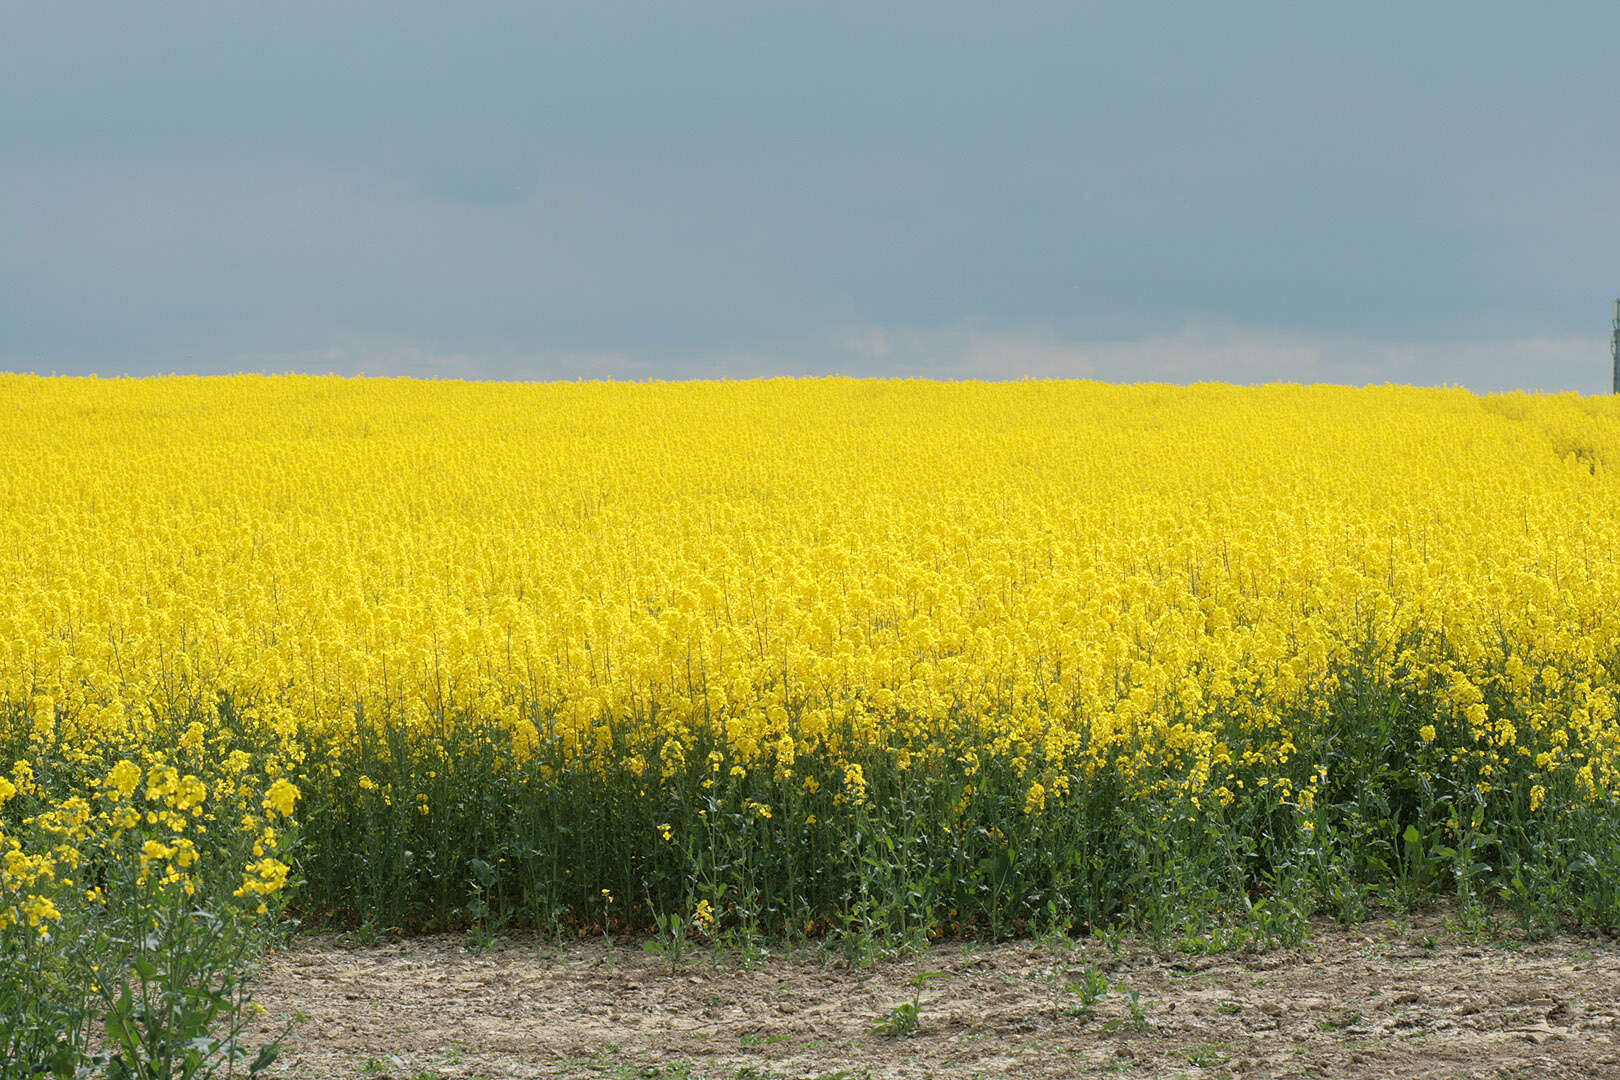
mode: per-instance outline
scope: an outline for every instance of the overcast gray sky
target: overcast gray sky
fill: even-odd
[[[167,0],[151,4],[0,2],[0,368],[68,372],[299,370],[524,378],[736,376],[809,373],[1459,383],[1475,388],[1609,389],[1608,304],[1620,288],[1620,6],[1612,4],[967,4],[940,2],[450,4]]]

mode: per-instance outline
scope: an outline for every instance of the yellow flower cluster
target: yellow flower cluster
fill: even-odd
[[[250,848],[257,860],[240,866],[245,889],[261,900],[284,886],[289,868],[274,857],[282,839],[270,823],[239,812],[256,797],[253,785],[226,778],[217,785],[212,801],[206,784],[149,754],[146,767],[122,758],[82,795],[73,795],[40,812],[21,818],[11,830],[0,829],[0,932],[23,924],[45,935],[62,916],[57,900],[91,904],[105,903],[104,887],[74,878],[87,865],[106,883],[126,872],[136,890],[174,890],[188,898],[198,894],[201,874],[218,870],[201,864],[203,847],[216,852]],[[0,811],[8,799],[38,793],[29,763],[17,762],[8,778],[0,781]],[[262,801],[272,814],[289,815],[300,792],[283,777],[269,784]]]
[[[1060,808],[1074,776],[1159,773],[1218,804],[1232,799],[1234,774],[1285,766],[1300,736],[1290,720],[1330,699],[1349,663],[1431,695],[1441,708],[1413,736],[1490,764],[1530,754],[1540,783],[1606,799],[1620,777],[1613,659],[1620,654],[1620,414],[1614,401],[1441,390],[813,380],[671,384],[496,384],[289,377],[110,381],[3,377],[0,458],[0,696],[25,712],[31,743],[95,761],[113,806],[180,830],[212,796],[195,775],[116,760],[115,748],[149,744],[166,709],[192,716],[224,695],[280,731],[295,775],[339,768],[337,761],[296,761],[301,745],[339,746],[379,719],[445,741],[463,716],[503,724],[519,757],[547,741],[587,768],[623,767],[643,786],[682,773],[699,734],[724,750],[711,775],[767,770],[783,781],[823,759],[849,806],[869,797],[855,748],[902,747],[904,769],[951,767],[970,777],[983,759],[1014,762],[1032,815]],[[286,869],[267,857],[244,870],[243,891],[280,888]],[[165,875],[185,875],[184,849],[164,838],[142,857]],[[264,790],[259,811],[284,818],[295,810],[292,782]],[[197,725],[176,750],[197,753],[213,736]],[[388,794],[357,774],[355,798]]]

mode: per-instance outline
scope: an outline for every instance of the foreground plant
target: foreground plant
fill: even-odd
[[[918,971],[909,982],[916,988],[912,999],[896,1006],[872,1028],[872,1033],[899,1038],[911,1038],[918,1032],[922,1013],[920,996],[923,988],[932,980],[949,977],[946,972]]]
[[[0,376],[0,759],[32,762],[53,806],[79,796],[119,761],[154,753],[208,784],[237,738],[304,791],[300,916],[334,925],[473,930],[480,941],[528,924],[559,933],[663,930],[674,949],[698,900],[709,902],[715,937],[832,936],[853,963],[940,934],[1098,933],[1125,924],[1188,950],[1260,947],[1297,941],[1313,911],[1347,917],[1454,896],[1468,925],[1488,929],[1501,906],[1532,931],[1620,924],[1620,399],[1392,388],[957,384],[843,379],[641,385],[468,384],[358,379],[84,380]]]
[[[256,960],[282,911],[295,833],[291,820],[299,793],[285,778],[267,782],[246,773],[246,755],[227,755],[208,783],[167,763],[119,761],[90,792],[20,818],[0,839],[6,851],[0,878],[0,1077],[105,1075],[113,1080],[193,1080],[262,1072],[276,1057],[277,1041],[250,1048],[243,1035],[258,1015],[249,991]],[[42,801],[33,768],[20,762],[0,791],[10,802]]]

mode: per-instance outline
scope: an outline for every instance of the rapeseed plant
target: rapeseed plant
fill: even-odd
[[[135,887],[178,890],[267,919],[293,882],[304,919],[427,928],[501,919],[575,929],[686,923],[701,900],[705,933],[1002,933],[1134,923],[1178,936],[1259,910],[1417,901],[1443,893],[1496,896],[1546,923],[1619,923],[1620,409],[1608,399],[1437,390],[811,380],[740,383],[524,385],[289,377],[104,381],[0,378],[11,420],[0,431],[0,752],[18,763],[0,784],[0,826],[15,857],[0,918],[37,939],[107,890],[94,859],[73,867],[49,829],[97,828],[133,862]]]

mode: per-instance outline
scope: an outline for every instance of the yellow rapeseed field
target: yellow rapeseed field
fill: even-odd
[[[1510,897],[1545,920],[1612,919],[1620,906],[1604,884],[1620,774],[1620,409],[1613,400],[1404,388],[1108,386],[1082,382],[952,383],[832,379],[656,384],[504,384],[294,377],[129,379],[0,378],[0,695],[10,718],[1,746],[33,779],[0,816],[9,830],[129,768],[172,768],[209,786],[229,753],[261,789],[280,779],[300,791],[305,917],[456,926],[509,918],[549,925],[651,925],[659,913],[705,911],[696,928],[838,929],[853,919],[899,931],[1218,918],[1265,903],[1298,909],[1452,890],[1483,905]]]

